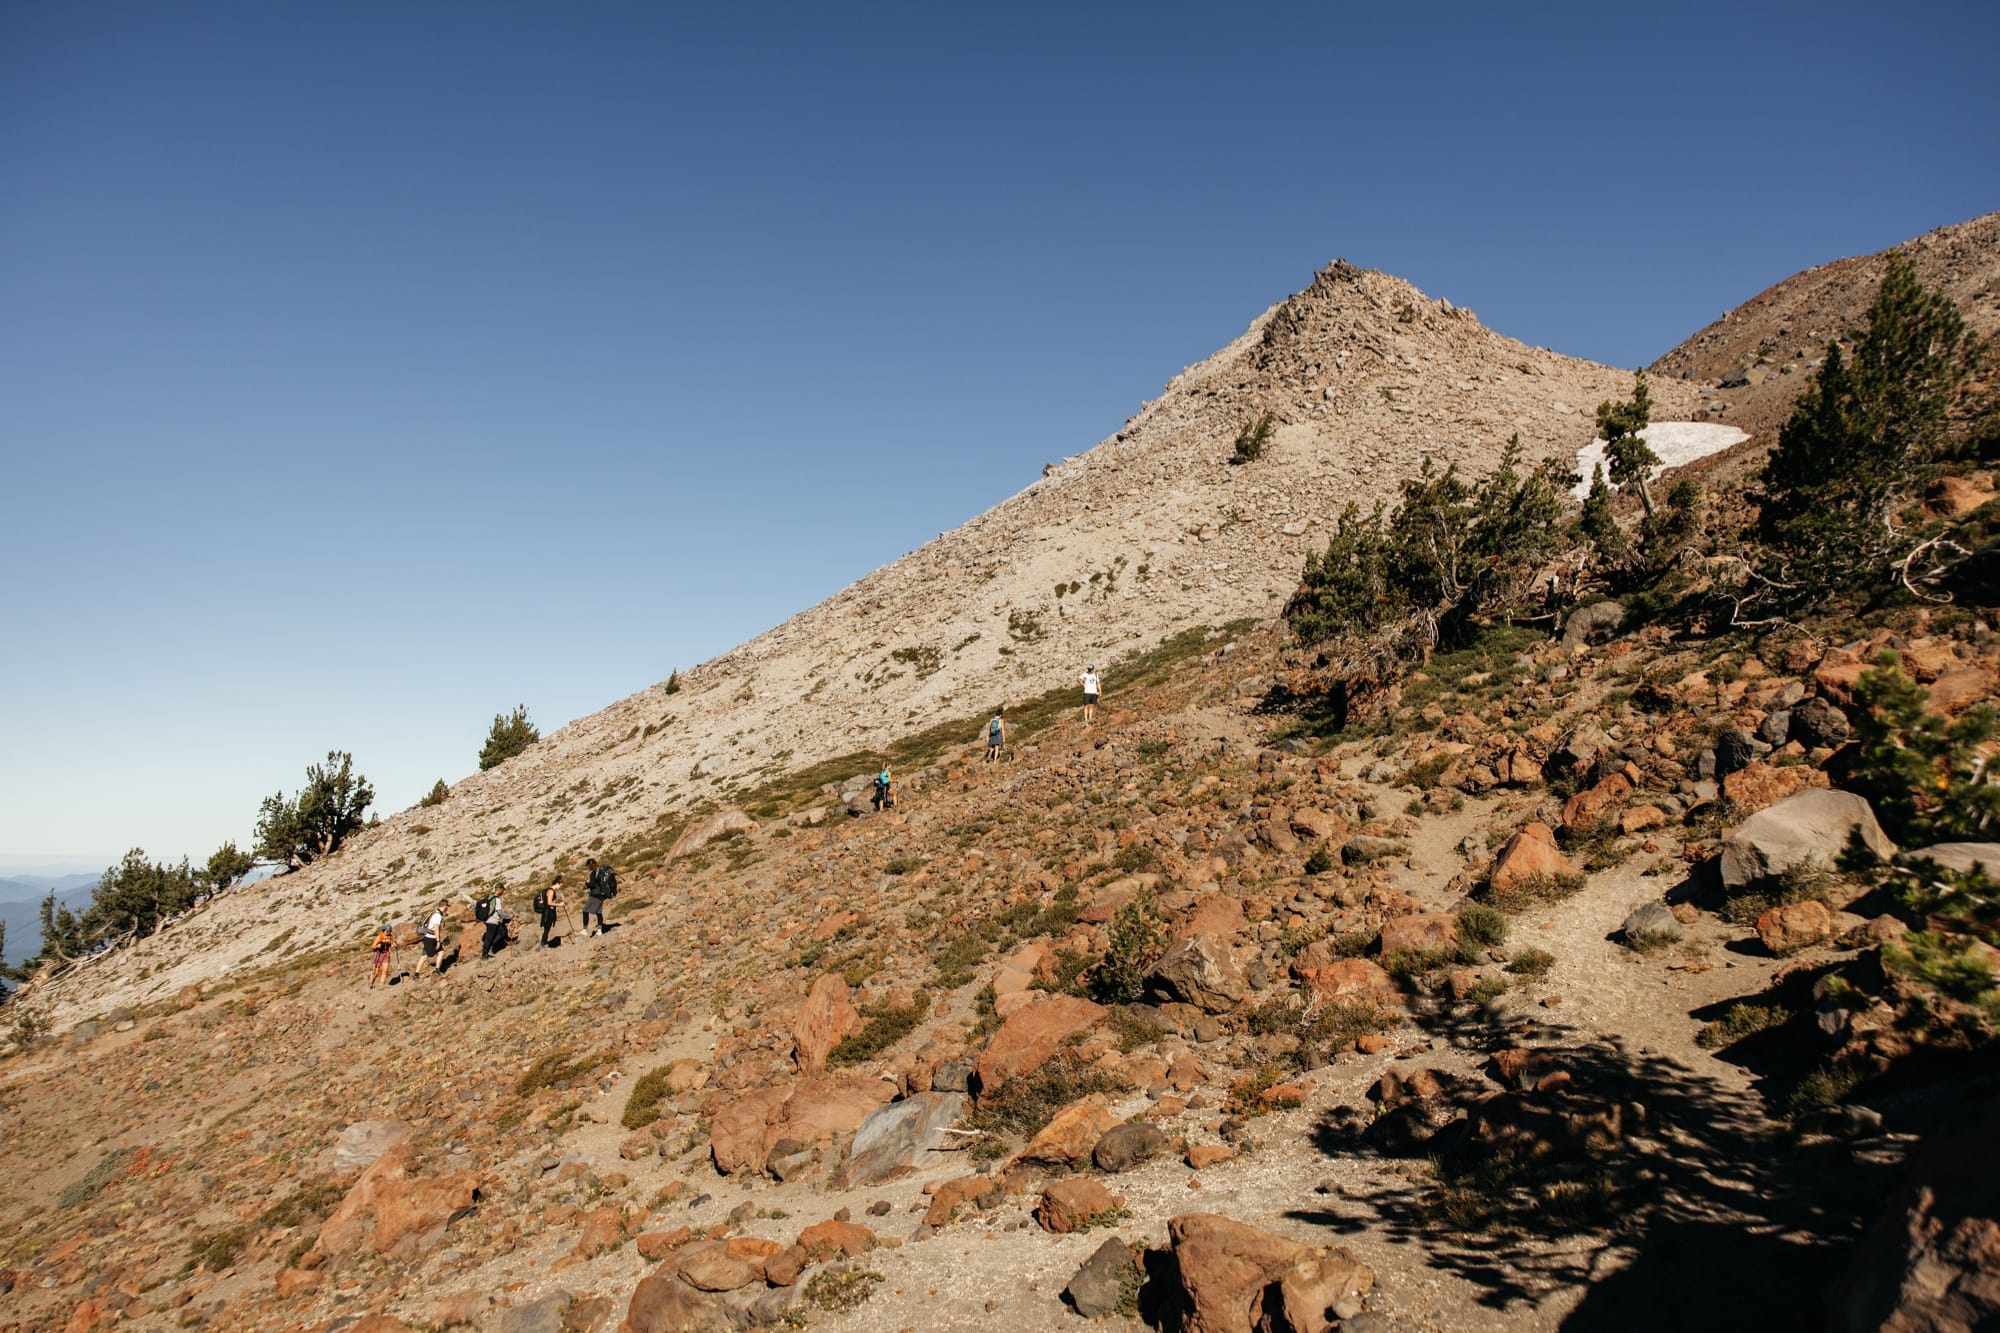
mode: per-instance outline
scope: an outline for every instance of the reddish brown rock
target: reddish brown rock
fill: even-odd
[[[1398,994],[1393,978],[1380,966],[1368,960],[1357,958],[1343,958],[1318,966],[1294,967],[1295,975],[1316,995],[1324,999],[1389,999]]]
[[[324,1272],[289,1268],[279,1272],[275,1282],[275,1292],[281,1298],[288,1299],[294,1296],[315,1290],[322,1284],[325,1278]]]
[[[1656,805],[1644,804],[1629,809],[1623,813],[1620,819],[1620,830],[1622,834],[1631,835],[1665,827],[1669,821],[1665,811]]]
[[[1543,781],[1543,767],[1527,749],[1518,747],[1502,757],[1496,766],[1496,776],[1501,784],[1511,786],[1531,786]]]
[[[1630,794],[1633,783],[1623,772],[1615,772],[1608,775],[1594,786],[1571,797],[1564,805],[1562,820],[1564,829],[1571,832],[1587,828]]]
[[[933,1194],[925,1218],[926,1225],[940,1227],[948,1224],[958,1208],[967,1204],[981,1206],[988,1201],[997,1200],[1000,1194],[1000,1187],[993,1179],[981,1176],[970,1176],[947,1181],[939,1185]]]
[[[1066,1166],[1087,1160],[1098,1139],[1119,1122],[1118,1118],[1097,1101],[1083,1101],[1063,1108],[1029,1143],[1016,1158],[1017,1162],[1051,1166]]]
[[[762,1170],[772,1145],[780,1136],[771,1123],[792,1095],[792,1088],[786,1085],[751,1090],[730,1098],[711,1116],[711,1152],[717,1169],[725,1174]]]
[[[1172,933],[1174,938],[1183,939],[1201,935],[1228,937],[1243,929],[1247,921],[1240,898],[1213,892],[1198,899]]]
[[[765,1279],[771,1286],[788,1287],[794,1285],[803,1271],[813,1261],[810,1255],[801,1245],[793,1244],[765,1261]]]
[[[1035,1071],[1055,1055],[1067,1038],[1095,1026],[1105,1016],[1105,1010],[1093,1003],[1075,997],[1056,995],[1026,1006],[1007,1019],[980,1056],[976,1067],[982,1095],[988,1095],[1012,1078]]]
[[[875,1248],[881,1243],[876,1234],[866,1226],[835,1219],[828,1219],[803,1228],[795,1242],[813,1260],[837,1253],[853,1258]]]
[[[473,1208],[479,1196],[476,1177],[468,1170],[437,1178],[412,1177],[408,1170],[409,1148],[400,1144],[386,1152],[361,1174],[334,1212],[321,1227],[314,1248],[321,1256],[342,1253],[366,1241],[378,1254],[405,1253]]]
[[[1832,917],[1823,903],[1810,900],[1773,907],[1762,914],[1756,922],[1756,932],[1767,949],[1775,955],[1783,956],[1828,940],[1832,933]]]
[[[1729,800],[1750,811],[1763,809],[1809,788],[1829,786],[1828,777],[1823,771],[1799,764],[1783,766],[1755,762],[1722,778],[1722,792]]]
[[[724,1292],[738,1290],[762,1278],[762,1263],[730,1253],[726,1244],[718,1241],[697,1241],[684,1248],[677,1261],[677,1270],[682,1281],[702,1292]]]
[[[827,1058],[833,1047],[860,1025],[861,1016],[852,1002],[850,989],[840,973],[823,974],[815,983],[791,1023],[796,1064],[803,1074],[817,1074],[825,1071]]]
[[[1186,1311],[1184,1333],[1260,1333],[1264,1330],[1289,1329],[1322,1333],[1333,1320],[1332,1308],[1371,1289],[1374,1274],[1344,1249],[1318,1250],[1215,1214],[1188,1214],[1169,1219],[1168,1230]],[[1269,1316],[1281,1312],[1282,1323]]]
[[[1578,875],[1577,870],[1557,847],[1553,831],[1540,822],[1529,822],[1509,838],[1496,857],[1490,880],[1493,889],[1502,892],[1541,880],[1552,880]]]
[[[1188,1149],[1185,1160],[1190,1167],[1199,1170],[1232,1160],[1235,1156],[1235,1152],[1224,1144],[1195,1144]]]
[[[1036,1218],[1045,1230],[1058,1234],[1066,1234],[1087,1227],[1093,1220],[1116,1209],[1123,1203],[1096,1181],[1085,1177],[1073,1177],[1054,1182],[1043,1191],[1036,1210]]]
[[[587,1259],[612,1248],[621,1243],[625,1237],[625,1230],[622,1209],[616,1204],[608,1204],[583,1214],[578,1241],[574,1253],[580,1258]]]
[[[177,997],[177,1005],[179,1009],[184,1010],[192,1009],[200,1004],[203,998],[201,987],[197,984],[190,984],[181,988]]]
[[[1955,669],[1941,674],[1930,684],[1928,702],[1933,709],[1948,715],[1955,714],[1972,704],[1989,698],[1994,690],[1994,679],[1992,673],[1982,667],[1973,666]]]
[[[674,1250],[686,1244],[693,1239],[692,1229],[685,1225],[670,1230],[642,1233],[636,1239],[636,1248],[643,1258],[654,1261],[661,1260]]]
[[[670,1261],[661,1265],[640,1282],[633,1295],[619,1333],[687,1333],[691,1330],[707,1330],[734,1326],[726,1320],[717,1298],[696,1290],[680,1280],[674,1263]]]
[[[1457,917],[1453,913],[1435,912],[1403,915],[1387,920],[1381,928],[1380,947],[1384,955],[1400,952],[1450,952],[1456,948],[1459,940]]]

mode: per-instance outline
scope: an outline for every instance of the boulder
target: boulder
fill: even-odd
[[[1976,869],[2000,881],[2000,843],[1984,842],[1954,842],[1937,844],[1903,852],[1899,859],[1908,865],[1928,861],[1936,864],[1938,868],[1953,874],[1964,875]]]
[[[1385,956],[1399,952],[1449,952],[1456,949],[1459,942],[1458,922],[1455,913],[1433,912],[1407,915],[1391,918],[1382,925],[1380,937],[1380,951]]]
[[[1735,727],[1718,736],[1715,747],[1715,776],[1723,778],[1746,767],[1769,750],[1749,732]]]
[[[1578,875],[1578,871],[1556,845],[1554,833],[1546,824],[1531,821],[1510,837],[1497,854],[1490,877],[1491,886],[1495,891],[1504,892],[1528,883]]]
[[[725,1174],[763,1171],[770,1148],[780,1136],[770,1124],[793,1093],[787,1084],[747,1091],[733,1096],[711,1116],[711,1152],[717,1170]]]
[[[1599,755],[1612,745],[1609,738],[1593,721],[1582,721],[1562,736],[1543,764],[1544,771],[1551,774],[1588,771],[1594,766]]]
[[[406,1256],[474,1207],[480,1196],[476,1177],[469,1170],[434,1178],[413,1177],[408,1170],[409,1150],[406,1143],[391,1147],[363,1172],[319,1230],[313,1249],[322,1259],[357,1248],[365,1241],[377,1254]]]
[[[1626,609],[1618,602],[1608,600],[1577,607],[1570,612],[1563,623],[1562,645],[1567,651],[1611,636],[1624,624]]]
[[[1138,1270],[1132,1253],[1123,1241],[1113,1237],[1108,1239],[1080,1266],[1063,1291],[1062,1296],[1078,1314],[1088,1319],[1100,1319],[1115,1312],[1122,1302],[1127,1282],[1137,1282]]]
[[[1119,1119],[1096,1100],[1087,1100],[1064,1107],[1023,1149],[1016,1159],[1019,1163],[1046,1166],[1071,1166],[1089,1159],[1100,1138],[1119,1123]]]
[[[1683,928],[1670,907],[1663,902],[1648,902],[1630,911],[1619,929],[1627,941],[1647,938],[1677,940],[1683,936]]]
[[[697,1290],[705,1292],[725,1292],[738,1290],[762,1278],[762,1264],[730,1252],[729,1247],[721,1241],[698,1241],[684,1248],[678,1258],[677,1270],[681,1280]]]
[[[1186,1214],[1168,1220],[1168,1233],[1185,1316],[1180,1327],[1186,1333],[1323,1333],[1333,1321],[1359,1312],[1355,1302],[1373,1286],[1373,1273],[1344,1248],[1317,1249],[1214,1214]]]
[[[1234,1008],[1248,995],[1247,981],[1226,943],[1211,935],[1202,935],[1180,941],[1165,952],[1146,979],[1147,988],[1169,999],[1191,1004],[1209,1013],[1222,1013]]]
[[[1164,877],[1155,873],[1142,873],[1118,879],[1105,886],[1081,912],[1079,919],[1086,924],[1103,924],[1109,922],[1120,908],[1135,900],[1141,893],[1157,887]]]
[[[880,1244],[879,1238],[866,1226],[834,1218],[809,1225],[800,1232],[796,1244],[814,1260],[836,1254],[855,1257],[874,1249]]]
[[[1897,850],[1881,829],[1866,799],[1851,793],[1824,789],[1811,789],[1789,797],[1752,815],[1725,839],[1720,858],[1721,879],[1726,889],[1738,889],[1777,875],[1810,859],[1831,866],[1857,832],[1864,846],[1886,859]]]
[[[177,996],[177,1007],[182,1010],[187,1010],[197,1007],[203,999],[201,987],[197,984],[189,984],[181,988]]]
[[[1730,773],[1722,779],[1721,790],[1723,795],[1738,806],[1751,811],[1760,810],[1807,789],[1828,786],[1828,778],[1824,771],[1799,764],[1778,766],[1754,761],[1738,771]]]
[[[696,1290],[680,1280],[675,1262],[671,1260],[663,1263],[639,1283],[633,1294],[626,1317],[620,1326],[619,1333],[734,1333],[735,1324],[716,1297]]]
[[[568,1291],[557,1291],[526,1305],[505,1311],[498,1320],[496,1333],[565,1333],[565,1317],[573,1299]]]
[[[1831,939],[1833,931],[1832,915],[1823,903],[1809,899],[1801,902],[1773,906],[1758,917],[1755,928],[1760,940],[1773,955],[1784,956]]]
[[[1089,1226],[1093,1220],[1116,1209],[1122,1202],[1095,1180],[1085,1177],[1073,1177],[1054,1182],[1044,1189],[1036,1208],[1036,1218],[1044,1229],[1054,1234],[1066,1234]]]
[[[818,978],[792,1021],[791,1028],[796,1063],[802,1074],[812,1075],[824,1072],[828,1055],[835,1046],[861,1024],[861,1016],[852,1002],[850,988],[838,972],[829,972]]]
[[[1577,793],[1565,803],[1561,821],[1565,830],[1572,832],[1588,828],[1628,796],[1633,788],[1633,783],[1623,771],[1610,773],[1589,789]]]
[[[1968,666],[1946,671],[1929,684],[1928,701],[1933,709],[1948,716],[1956,714],[1972,704],[1989,698],[1994,691],[1994,676],[1988,669],[1978,666]]]
[[[1053,1057],[1071,1035],[1087,1031],[1102,1020],[1106,1010],[1091,1002],[1070,996],[1054,995],[1023,1007],[1005,1020],[980,1056],[975,1068],[982,1096],[989,1094],[1012,1078],[1033,1072]]]
[[[897,1093],[897,1085],[885,1079],[847,1073],[801,1083],[786,1101],[772,1124],[779,1138],[791,1138],[806,1146],[824,1144],[837,1136],[857,1131],[876,1109],[892,1102]]]
[[[915,1094],[906,1100],[879,1107],[868,1115],[856,1132],[846,1159],[845,1177],[850,1185],[858,1187],[875,1184],[916,1168],[926,1155],[944,1142],[945,1132],[965,1112],[966,1098],[959,1093],[932,1092]]]
[[[1153,1124],[1119,1124],[1109,1130],[1099,1139],[1092,1152],[1092,1160],[1099,1169],[1111,1173],[1122,1172],[1151,1159],[1165,1150],[1170,1142],[1166,1134]]]
[[[401,1120],[368,1120],[349,1124],[336,1138],[331,1167],[337,1176],[361,1170],[371,1165],[391,1148],[408,1139],[412,1128]]]
[[[1324,999],[1392,999],[1399,995],[1393,978],[1380,966],[1369,960],[1357,958],[1340,958],[1321,964],[1294,962],[1294,974],[1314,995]]]
[[[1835,705],[1823,698],[1815,696],[1799,703],[1790,710],[1787,740],[1797,742],[1809,751],[1824,748],[1837,748],[1848,741],[1851,729],[1847,716]]]
[[[1001,1188],[997,1182],[985,1176],[969,1176],[946,1181],[936,1187],[926,1212],[925,1222],[928,1226],[939,1227],[949,1224],[958,1208],[969,1204],[975,1207],[984,1207],[1002,1198]]]
[[[1172,933],[1177,940],[1206,935],[1225,939],[1243,929],[1247,921],[1240,898],[1219,893],[1203,894],[1174,927]]]

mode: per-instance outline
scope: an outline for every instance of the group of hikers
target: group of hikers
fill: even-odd
[[[473,920],[482,926],[479,958],[488,959],[507,948],[516,938],[513,914],[503,902],[504,886],[498,881],[473,901]],[[616,869],[592,857],[585,862],[582,933],[587,939],[609,931],[604,915],[606,905],[618,892]],[[457,950],[445,950],[445,927],[450,900],[439,900],[420,929],[417,942],[423,952],[413,975],[438,975],[458,961]],[[567,920],[573,933],[578,928],[570,913],[562,875],[558,873],[534,894],[530,904],[540,929],[540,947],[556,947],[563,937],[555,933],[558,920]],[[398,946],[390,923],[383,922],[371,941],[373,964],[370,986],[392,984],[393,954]]]
[[[480,957],[485,960],[504,950],[515,938],[513,917],[502,901],[503,886],[497,881],[473,903],[474,920],[482,925]],[[586,860],[581,930],[585,937],[594,937],[609,929],[603,918],[605,905],[618,891],[615,869],[593,857]],[[456,950],[447,959],[444,948],[444,930],[449,900],[440,900],[431,911],[418,937],[423,952],[414,975],[439,975],[456,960]],[[558,921],[570,915],[560,872],[533,895],[531,906],[540,928],[540,947],[554,947],[563,938],[554,933]],[[391,984],[396,940],[390,923],[383,922],[371,942],[373,965],[370,986]],[[1084,724],[1094,725],[1095,712],[1102,690],[1101,677],[1095,664],[1086,664],[1078,678],[1082,691]],[[1000,761],[1008,732],[1003,704],[987,723],[982,763]],[[877,812],[896,808],[897,796],[892,769],[886,761],[873,781],[872,805]],[[572,933],[577,925],[570,919]]]

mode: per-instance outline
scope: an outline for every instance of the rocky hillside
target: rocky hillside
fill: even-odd
[[[1992,1156],[1996,1023],[1991,879],[1937,877],[1926,862],[2000,877],[2000,845],[1948,838],[1881,778],[1870,661],[1897,652],[1905,736],[1977,779],[1979,706],[2000,696],[2000,639],[1989,607],[1897,605],[1835,622],[1734,634],[1589,595],[1552,629],[1494,620],[1399,681],[1378,715],[1330,737],[1271,688],[1290,660],[1276,605],[1333,505],[1389,487],[1423,452],[1476,465],[1513,429],[1538,452],[1574,449],[1625,376],[1514,347],[1393,279],[1335,266],[1103,443],[987,515],[729,656],[583,721],[298,875],[231,895],[0,1013],[0,1330],[233,1329],[317,1333],[643,1333],[801,1326],[831,1330],[1148,1328],[1210,1333],[1683,1327],[1692,1306],[1733,1328],[1980,1328],[1996,1317]],[[412,904],[491,876],[518,881],[595,846],[625,869],[607,933],[585,936],[567,916],[544,949],[515,889],[518,938],[491,958],[461,909],[441,973],[416,970]],[[1991,545],[1994,477],[1967,464],[1944,520],[1966,544]],[[899,804],[872,810],[857,781],[869,745],[898,756]],[[978,717],[1003,692],[1019,729],[1001,763],[974,753]],[[1104,706],[1087,726],[1069,683],[1079,654],[1112,661]],[[1264,458],[1223,463],[1242,424],[1269,409],[1284,420]],[[368,928],[398,922],[392,985],[369,987]],[[1693,409],[1701,384],[1670,382],[1662,417]]]
[[[1809,374],[1820,364],[1829,340],[1844,340],[1860,324],[1882,278],[1886,252],[1817,265],[1780,282],[1690,337],[1649,367],[1657,379],[1677,379],[1714,388],[1706,397],[1706,419],[1727,420],[1769,446]],[[1939,229],[1897,247],[1910,256],[1921,282],[1951,295],[1971,328],[1988,339],[2000,332],[2000,212]]]
[[[1530,458],[1570,456],[1591,438],[1595,405],[1630,392],[1630,374],[1527,347],[1483,328],[1473,315],[1393,277],[1336,263],[1208,360],[1179,374],[1120,431],[982,515],[723,657],[682,673],[677,694],[660,684],[568,726],[499,768],[462,779],[444,805],[400,812],[331,861],[241,896],[107,961],[53,996],[59,1026],[107,1003],[140,1004],[222,976],[261,954],[276,935],[359,930],[384,916],[406,920],[423,903],[494,879],[517,885],[591,849],[612,849],[629,863],[656,864],[691,813],[744,804],[796,771],[849,755],[837,777],[873,770],[891,741],[946,722],[954,743],[971,744],[991,709],[1071,685],[1085,662],[1107,663],[1184,628],[1270,614],[1294,587],[1303,558],[1345,503],[1389,496],[1426,461],[1482,473],[1517,432]],[[1229,465],[1236,434],[1267,411],[1277,416],[1275,439],[1254,464]],[[1696,388],[1676,382],[1660,387],[1656,417],[1670,420],[1694,409]]]

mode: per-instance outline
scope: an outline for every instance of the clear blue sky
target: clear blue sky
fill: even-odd
[[[1083,449],[1336,255],[1400,274],[1529,343],[1636,365],[1789,272],[2000,207],[2000,5],[1981,3],[1676,5],[854,5],[13,2],[0,7],[0,624],[0,863],[75,858],[99,867],[128,846],[200,859],[329,747],[351,749],[391,810],[468,771],[493,713],[524,701],[545,731],[731,646],[1019,489],[1048,461]]]

